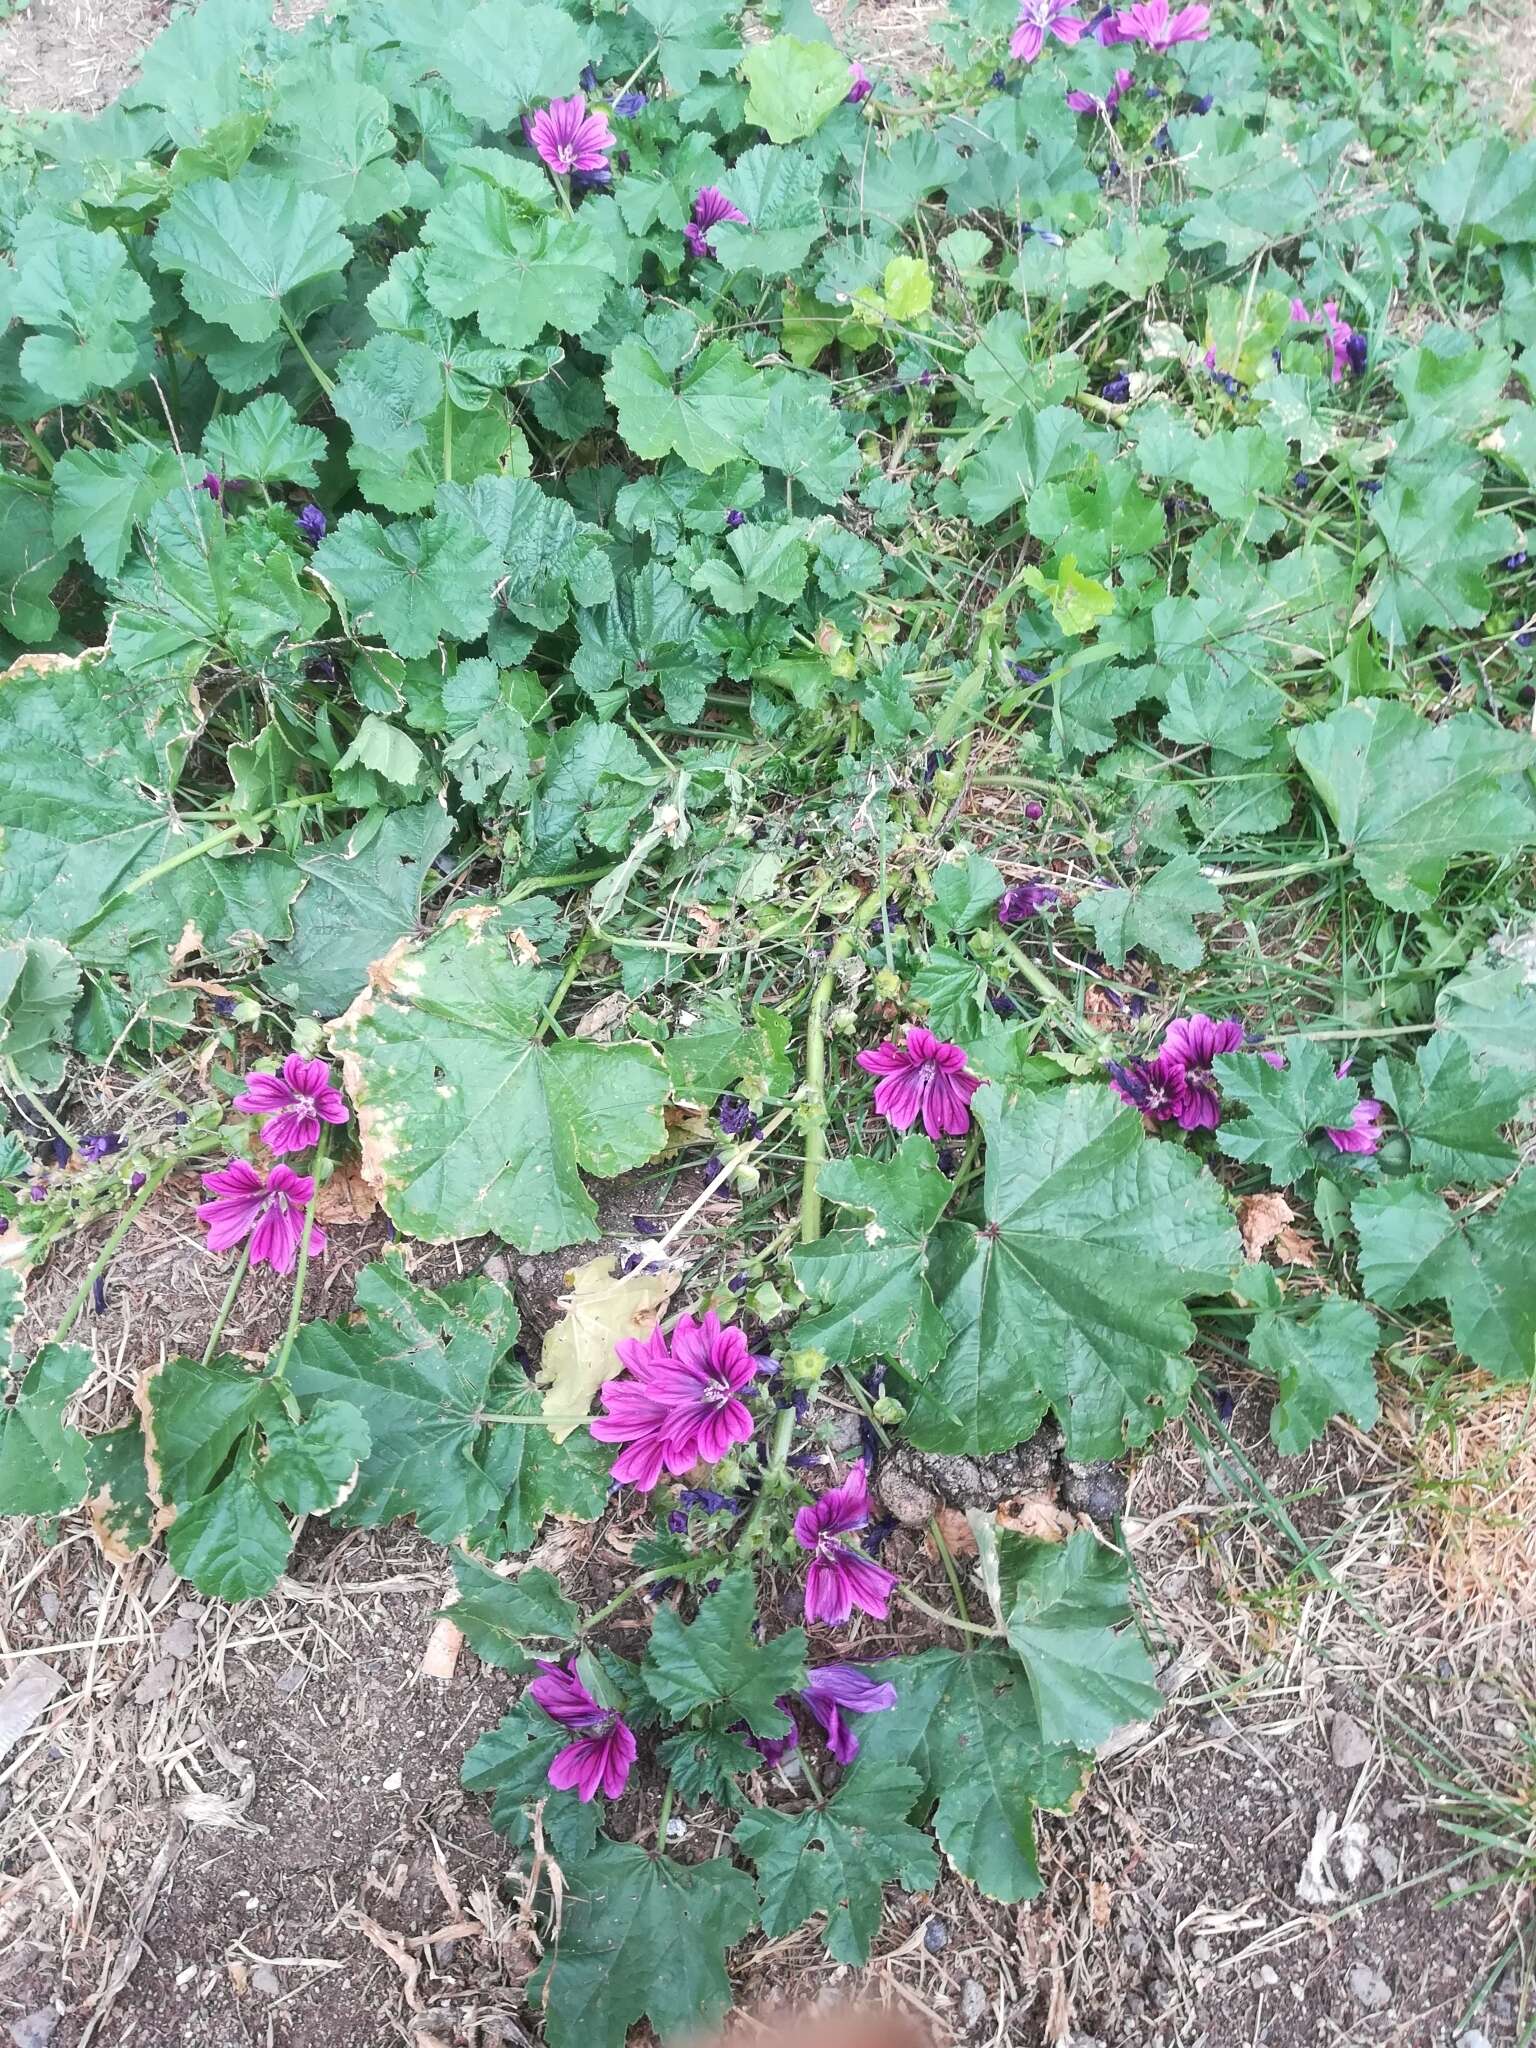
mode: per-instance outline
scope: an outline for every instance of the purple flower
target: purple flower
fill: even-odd
[[[247,1077],[243,1093],[232,1102],[237,1111],[266,1118],[260,1136],[270,1151],[281,1154],[306,1150],[318,1142],[322,1124],[345,1124],[349,1114],[340,1092],[332,1085],[328,1063],[294,1053],[287,1056],[278,1074],[256,1073]]]
[[[281,1162],[273,1164],[264,1177],[248,1160],[232,1159],[222,1168],[202,1176],[202,1183],[216,1198],[199,1205],[196,1214],[206,1229],[209,1252],[225,1252],[249,1239],[251,1265],[269,1265],[280,1274],[293,1271],[303,1233],[305,1212],[314,1195],[313,1178],[296,1174]],[[326,1247],[325,1232],[317,1225],[310,1226],[309,1255],[320,1256]]]
[[[877,1712],[892,1709],[897,1703],[897,1689],[889,1683],[877,1683],[851,1665],[836,1663],[811,1671],[801,1697],[825,1733],[830,1752],[841,1765],[851,1764],[859,1753],[859,1741],[844,1719],[844,1714]]]
[[[929,1138],[964,1134],[970,1126],[969,1100],[984,1081],[966,1072],[966,1053],[958,1044],[941,1040],[923,1026],[908,1025],[904,1047],[888,1039],[873,1049],[857,1053],[857,1064],[865,1071],[880,1077],[874,1092],[874,1108],[899,1131],[909,1131],[920,1116]]]
[[[1358,331],[1351,329],[1346,339],[1345,348],[1349,367],[1356,376],[1363,374],[1367,366],[1369,357],[1369,347],[1368,338]]]
[[[853,60],[850,64],[850,85],[845,97],[846,104],[859,105],[874,92],[874,83],[858,60]]]
[[[328,522],[324,511],[315,503],[308,503],[300,511],[297,522],[299,531],[303,538],[312,545],[318,544],[326,535]]]
[[[217,503],[221,501],[224,487],[218,475],[210,471],[205,474],[197,488],[205,491],[213,502]]]
[[[1169,1027],[1157,1058],[1176,1080],[1175,1118],[1183,1130],[1216,1129],[1222,1112],[1212,1069],[1214,1057],[1239,1050],[1244,1040],[1243,1027],[1238,1019],[1217,1021],[1199,1012],[1188,1018],[1175,1020]]]
[[[1011,886],[998,901],[997,911],[999,923],[1005,927],[1021,924],[1038,915],[1040,911],[1059,900],[1059,891],[1049,886],[1034,881]]]
[[[1018,19],[1009,44],[1010,56],[1031,64],[1041,55],[1048,32],[1068,46],[1076,45],[1086,26],[1080,16],[1070,11],[1061,0],[1020,0]]]
[[[728,508],[725,517],[725,526],[727,530],[733,531],[740,528],[745,523],[745,515],[739,508]]]
[[[1355,1105],[1348,1128],[1324,1127],[1326,1135],[1339,1153],[1363,1155],[1377,1153],[1382,1142],[1379,1120],[1384,1112],[1384,1105],[1375,1099],[1364,1098]]]
[[[556,176],[568,176],[574,172],[593,172],[607,169],[607,151],[615,145],[605,112],[588,113],[585,95],[579,92],[566,99],[556,99],[532,115],[527,132],[535,150],[549,171]]]
[[[674,1327],[670,1349],[659,1327],[646,1340],[622,1339],[614,1349],[633,1377],[608,1381],[600,1388],[605,1411],[589,1424],[594,1439],[626,1446],[612,1467],[612,1478],[650,1491],[665,1470],[676,1477],[698,1463],[719,1461],[733,1445],[751,1441],[753,1419],[739,1395],[771,1361],[750,1353],[743,1332],[736,1326],[723,1326],[712,1309],[700,1321],[684,1314]]]
[[[1159,1057],[1148,1060],[1137,1060],[1125,1064],[1109,1063],[1107,1069],[1112,1090],[1120,1099],[1156,1121],[1168,1121],[1177,1116],[1178,1077],[1168,1063]]]
[[[1210,8],[1200,4],[1187,5],[1174,14],[1170,14],[1169,0],[1141,0],[1121,13],[1113,21],[1116,41],[1139,41],[1152,51],[1161,52],[1181,43],[1207,39],[1209,34]]]
[[[637,117],[647,106],[647,95],[641,90],[630,90],[618,96],[613,105],[613,112],[616,117],[627,120]]]
[[[135,1170],[130,1176],[128,1184],[130,1193],[135,1193],[145,1185],[148,1176],[140,1171]]]
[[[80,1145],[80,1153],[83,1161],[96,1162],[120,1150],[122,1142],[120,1134],[115,1132],[87,1135]]]
[[[720,1097],[717,1107],[717,1121],[722,1134],[729,1137],[741,1137],[745,1135],[756,1135],[760,1127],[745,1098],[727,1094]]]
[[[1129,400],[1131,393],[1130,378],[1128,372],[1119,372],[1107,379],[1101,387],[1101,396],[1110,403],[1123,404]]]
[[[708,231],[716,225],[727,224],[749,225],[747,217],[720,189],[713,186],[705,186],[696,193],[691,219],[683,231],[689,252],[698,259],[714,257],[715,251],[708,239]]]
[[[1110,90],[1102,98],[1079,90],[1069,90],[1066,94],[1066,103],[1074,112],[1112,117],[1121,99],[1134,83],[1134,75],[1129,69],[1117,69]],[[1127,379],[1126,397],[1130,393]]]
[[[40,1182],[33,1184],[28,1191],[29,1197],[32,1202],[40,1204],[47,1201],[49,1191],[46,1183]]]
[[[600,1789],[606,1798],[616,1798],[623,1793],[636,1756],[636,1738],[621,1717],[592,1698],[572,1664],[568,1669],[540,1660],[540,1675],[527,1686],[529,1696],[560,1726],[586,1732],[557,1752],[548,1769],[548,1782],[557,1789],[575,1789],[582,1803],[591,1801]]]
[[[804,1613],[808,1623],[843,1624],[855,1607],[877,1619],[886,1619],[896,1576],[837,1538],[867,1526],[872,1516],[863,1462],[855,1464],[841,1485],[835,1485],[797,1512],[792,1529],[797,1544],[813,1553],[806,1580]]]
[[[1029,823],[1038,823],[1044,816],[1044,807],[1042,803],[1036,800],[1029,800],[1024,807],[1024,816]]]
[[[1317,315],[1309,314],[1302,299],[1293,298],[1290,309],[1292,320],[1299,324],[1326,325],[1331,352],[1331,383],[1340,384],[1347,368],[1357,375],[1363,372],[1368,359],[1368,341],[1339,316],[1337,301],[1328,300]]]

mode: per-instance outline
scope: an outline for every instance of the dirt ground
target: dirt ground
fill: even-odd
[[[1536,1460],[1518,1404],[1470,1384],[1432,1429],[1404,1393],[1372,1439],[1337,1427],[1305,1462],[1269,1452],[1266,1401],[1240,1383],[1207,1388],[1239,1452],[1178,1424],[1132,1466],[1126,1528],[1169,1711],[1104,1757],[1075,1814],[1042,1823],[1043,1895],[1018,1910],[988,1905],[946,1873],[932,1897],[894,1900],[867,1972],[828,1967],[814,1930],[739,1951],[734,1975],[741,2008],[859,1993],[924,2018],[939,2041],[1076,2048],[1514,2048],[1531,2026],[1532,1897],[1498,1882],[1499,1862],[1446,1827],[1487,1822],[1444,1789],[1482,1783],[1536,1811],[1530,1698],[1536,1661]],[[198,1600],[153,1554],[115,1565],[76,1517],[57,1530],[0,1529],[0,1687],[22,1671],[53,1692],[0,1762],[0,2039],[20,2048],[489,2048],[539,2039],[521,1992],[536,1951],[483,1800],[458,1788],[463,1752],[509,1705],[515,1684],[462,1648],[449,1676],[422,1668],[451,1578],[444,1554],[403,1527],[347,1534],[309,1526],[273,1598],[232,1610]],[[225,1279],[189,1225],[195,1186],[183,1177],[120,1251],[87,1338],[100,1362],[85,1399],[93,1419],[122,1419],[135,1375],[169,1350],[202,1345]],[[161,0],[36,0],[0,27],[0,99],[13,108],[93,108],[111,97],[168,11]],[[930,1],[882,8],[867,0],[850,16],[850,42],[896,67],[913,55]],[[387,1239],[379,1218],[335,1226],[313,1305],[343,1313],[355,1272]],[[30,1315],[44,1325],[94,1256],[101,1229],[79,1238],[34,1284]],[[253,1350],[272,1341],[286,1306],[285,1288],[243,1293],[228,1341]],[[547,1322],[561,1264],[512,1259],[504,1271],[534,1332]],[[407,1252],[428,1279],[478,1268],[488,1245]],[[655,1208],[654,1193],[614,1188],[604,1216]],[[861,1655],[896,1647],[872,1628]]]

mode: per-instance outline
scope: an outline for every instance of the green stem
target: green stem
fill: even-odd
[[[541,1037],[544,1029],[552,1029],[561,1034],[557,1019],[559,1007],[576,979],[584,959],[594,940],[594,934],[589,930],[582,934],[563,973],[544,1010],[544,1022],[540,1032]]]
[[[970,669],[951,690],[942,705],[928,737],[928,746],[940,750],[971,722],[971,714],[992,672],[996,656],[999,625],[989,614],[985,614],[975,661]]]
[[[642,60],[614,96],[615,101],[629,92],[659,54],[661,46],[658,42]]]
[[[201,1361],[202,1367],[207,1367],[213,1358],[233,1307],[237,1293],[248,1269],[250,1256],[250,1240],[247,1239],[213,1324]]]
[[[1059,1013],[1062,1026],[1078,1042],[1102,1057],[1111,1050],[1111,1040],[1079,1018],[1073,1005],[1063,993],[1006,933],[997,933],[996,940],[998,951],[1048,1005]]]
[[[826,1798],[817,1774],[811,1765],[803,1744],[798,1753],[799,1766],[807,1784],[813,1795],[818,1806],[825,1806]]]
[[[1346,865],[1353,856],[1349,851],[1342,851],[1333,856],[1320,860],[1298,862],[1266,869],[1235,871],[1228,877],[1231,885],[1279,881],[1326,871]]]
[[[55,466],[55,459],[34,429],[23,422],[14,422],[18,432],[47,475],[51,477]]]
[[[970,1623],[969,1610],[963,1592],[952,1554],[936,1517],[930,1519],[928,1531],[938,1553],[952,1592],[959,1618],[969,1627]]]
[[[765,1513],[770,1493],[769,1480],[784,1471],[795,1426],[795,1409],[792,1403],[776,1415],[770,1446],[769,1462],[760,1484],[757,1499],[734,1547],[743,1557],[750,1556],[755,1533]]]
[[[24,1103],[30,1113],[35,1114],[70,1151],[74,1151],[74,1143],[69,1134],[50,1110],[40,1090],[36,1092],[23,1079],[12,1061],[7,1060],[5,1064],[8,1092],[18,1104]]]
[[[300,333],[285,308],[279,308],[281,322],[315,380],[328,399],[334,397],[335,386],[332,380],[320,366],[305,343]]]
[[[168,1162],[154,1168],[103,1245],[54,1334],[52,1341],[59,1343],[63,1341],[83,1311],[97,1280],[104,1271],[134,1221],[172,1168]]]
[[[656,1844],[658,1854],[665,1855],[666,1851],[667,1830],[674,1798],[674,1788],[670,1779],[664,1790],[662,1803],[656,1827]]]
[[[588,1617],[581,1625],[582,1635],[589,1634],[600,1626],[646,1586],[668,1575],[668,1568],[662,1567],[644,1573],[603,1606]]]
[[[998,1626],[975,1623],[944,1612],[928,1604],[903,1584],[894,1589],[903,1601],[932,1620],[944,1626],[980,1636],[998,1639],[1004,1638],[1006,1632]]]
[[[807,1120],[800,1214],[800,1243],[810,1244],[821,1236],[821,1204],[817,1178],[826,1157],[825,1051],[825,1018],[836,984],[836,970],[852,951],[863,928],[886,901],[885,885],[869,892],[856,908],[845,931],[833,945],[812,996],[807,1024],[804,1099]]]
[[[273,1371],[273,1378],[280,1381],[284,1376],[299,1325],[306,1283],[310,1251],[310,1241],[320,1185],[320,1172],[326,1153],[328,1132],[323,1129],[310,1168],[312,1180],[312,1194],[305,1208],[295,1281],[287,1325]]]
[[[443,411],[443,481],[451,483],[453,478],[452,447],[452,429],[453,407],[452,402],[445,392]]]

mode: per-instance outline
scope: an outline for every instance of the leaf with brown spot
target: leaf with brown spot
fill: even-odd
[[[570,1273],[568,1292],[561,1297],[562,1315],[543,1338],[539,1383],[547,1389],[543,1405],[544,1414],[563,1419],[549,1431],[554,1442],[564,1442],[588,1411],[601,1383],[622,1370],[615,1353],[615,1344],[624,1339],[645,1340],[655,1328],[659,1315],[682,1278],[674,1267],[617,1275],[612,1254],[603,1254]]]

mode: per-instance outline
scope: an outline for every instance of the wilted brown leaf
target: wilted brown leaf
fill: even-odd
[[[950,1507],[940,1507],[933,1518],[951,1555],[955,1557],[971,1557],[978,1555],[978,1545],[965,1511]],[[938,1553],[930,1533],[925,1539],[925,1547],[931,1556],[937,1557]]]
[[[1245,1252],[1251,1260],[1259,1259],[1268,1245],[1275,1240],[1284,1228],[1295,1220],[1295,1213],[1282,1194],[1268,1192],[1241,1198],[1237,1205],[1239,1228]]]
[[[1064,1541],[1077,1527],[1073,1516],[1051,1493],[1023,1496],[1001,1504],[996,1512],[998,1526],[1040,1541],[1053,1542]]]
[[[561,1298],[562,1315],[544,1336],[539,1382],[547,1389],[543,1407],[546,1416],[567,1418],[549,1431],[554,1441],[562,1443],[588,1411],[601,1383],[619,1370],[614,1347],[619,1340],[649,1336],[682,1275],[674,1267],[617,1275],[612,1254],[602,1254],[568,1275],[568,1290]]]
[[[318,1192],[315,1207],[316,1218],[324,1228],[363,1224],[371,1218],[378,1206],[374,1189],[364,1180],[359,1164],[349,1160],[339,1165]]]

